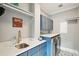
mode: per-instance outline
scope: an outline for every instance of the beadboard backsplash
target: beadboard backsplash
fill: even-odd
[[[6,7],[5,14],[1,16],[0,17],[0,41],[4,41],[8,40],[13,39],[15,38],[18,31],[19,30],[21,30],[22,38],[29,37],[33,37],[34,31],[34,19],[33,21],[32,17],[25,15],[20,13],[7,8]],[[23,27],[22,28],[18,28],[12,27],[12,17],[18,17],[22,19],[23,19]]]

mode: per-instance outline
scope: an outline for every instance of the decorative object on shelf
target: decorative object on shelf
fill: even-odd
[[[66,19],[69,21],[72,20],[72,21],[75,20],[79,20],[79,17],[76,16],[74,17]]]
[[[70,24],[77,24],[78,23],[79,17],[77,16],[70,18],[67,19],[69,25]]]
[[[5,13],[5,9],[2,7],[0,7],[0,16],[1,16]]]
[[[13,27],[23,27],[23,20],[19,18],[15,17],[12,18]]]
[[[19,3],[11,3],[12,5],[19,6]]]

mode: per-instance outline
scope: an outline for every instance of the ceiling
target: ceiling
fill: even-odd
[[[41,10],[42,10],[48,14],[51,15],[64,11],[78,7],[79,5],[78,3],[40,3]]]

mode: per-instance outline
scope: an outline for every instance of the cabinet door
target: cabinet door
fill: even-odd
[[[42,39],[47,41],[47,56],[51,56],[51,38],[49,37],[42,37]]]
[[[32,55],[30,56],[40,56],[39,53],[40,52],[37,52]]]
[[[24,52],[16,56],[27,56],[27,52],[28,51]]]
[[[46,17],[42,15],[40,15],[40,28],[41,32],[50,33],[53,29],[53,20]]]
[[[57,54],[61,52],[60,51],[61,41],[60,35],[58,35],[57,37],[56,35],[57,43]]]
[[[48,23],[47,27],[48,31],[52,31],[53,29],[53,20],[52,20],[48,18],[47,25]]]
[[[44,43],[39,46],[39,56],[47,56],[47,42]]]
[[[41,31],[45,31],[46,29],[46,17],[42,15],[40,15],[40,29]]]
[[[29,50],[28,51],[28,56],[37,56],[38,54],[39,49],[38,51],[39,46],[33,48]]]
[[[42,44],[41,44],[38,46],[33,48],[28,51],[28,56],[46,56],[47,54],[47,43],[46,42]]]

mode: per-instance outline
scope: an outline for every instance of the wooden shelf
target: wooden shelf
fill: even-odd
[[[70,21],[79,20],[79,17],[75,16],[75,17],[68,18],[67,21]]]
[[[31,12],[27,11],[21,9],[16,6],[12,5],[13,4],[3,3],[5,4],[1,4],[6,7],[14,10],[24,14],[30,16],[34,17],[34,16]]]

